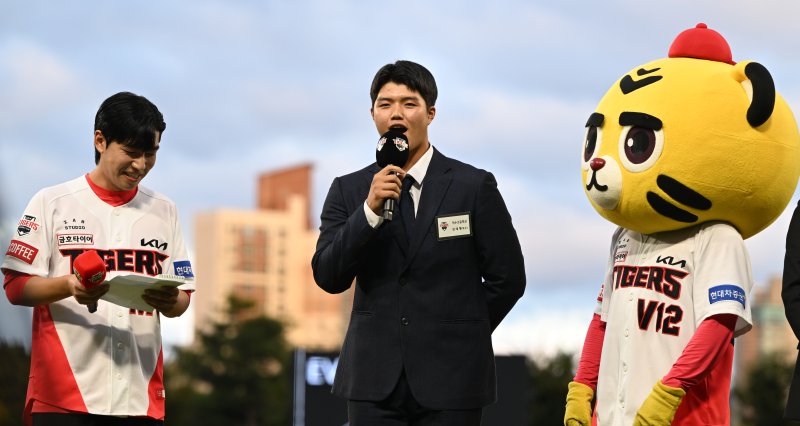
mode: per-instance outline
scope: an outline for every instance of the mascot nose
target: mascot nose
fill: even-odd
[[[593,171],[596,171],[604,167],[606,163],[604,159],[600,158],[595,158],[590,161],[590,166]]]

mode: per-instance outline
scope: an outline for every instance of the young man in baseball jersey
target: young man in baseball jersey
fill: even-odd
[[[34,307],[30,378],[24,416],[35,425],[163,425],[164,411],[163,357],[159,317],[178,317],[188,308],[193,277],[174,203],[164,196],[138,185],[154,165],[165,123],[157,107],[144,97],[123,91],[107,98],[96,112],[94,138],[96,168],[85,175],[39,191],[27,205],[2,264],[6,294],[12,304]],[[146,313],[98,300],[108,289],[107,283],[87,290],[73,273],[73,262],[82,252],[95,249],[105,263],[109,279],[117,275],[138,274],[154,276],[164,273],[183,276],[188,282],[184,290],[169,288],[148,291],[143,298],[156,311]]]
[[[779,216],[791,198],[800,172],[800,137],[792,112],[778,93],[766,67],[751,61],[734,62],[727,41],[703,23],[678,35],[669,51],[669,57],[644,64],[628,72],[611,87],[587,121],[582,162],[584,190],[597,213],[619,226],[612,239],[606,273],[595,314],[588,330],[576,377],[569,385],[564,425],[587,426],[594,421],[601,426],[662,425],[715,426],[730,425],[729,396],[733,354],[733,338],[748,331],[752,325],[750,301],[747,296],[754,284],[744,240],[760,232]],[[597,396],[593,412],[591,402]]]

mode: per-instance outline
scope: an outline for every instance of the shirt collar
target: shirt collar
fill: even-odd
[[[407,172],[407,174],[413,177],[415,181],[415,186],[419,187],[421,186],[430,164],[432,157],[433,152],[433,148],[432,144],[429,144],[429,148],[419,159]]]

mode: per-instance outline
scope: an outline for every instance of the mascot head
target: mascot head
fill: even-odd
[[[792,112],[776,90],[771,75],[764,66],[752,61],[733,62],[729,46],[721,35],[701,24],[680,34],[670,48],[669,57],[644,64],[625,74],[609,89],[587,121],[582,159],[582,173],[584,190],[594,208],[606,219],[622,227],[648,234],[679,229],[714,220],[729,222],[746,238],[756,234],[773,222],[786,207],[794,192],[800,171],[800,135]]]

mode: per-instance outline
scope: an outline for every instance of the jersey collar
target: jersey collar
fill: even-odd
[[[134,198],[138,191],[138,186],[130,190],[124,191],[111,191],[103,188],[95,184],[91,179],[88,172],[85,177],[91,189],[101,200],[114,207],[116,207],[127,203]]]

